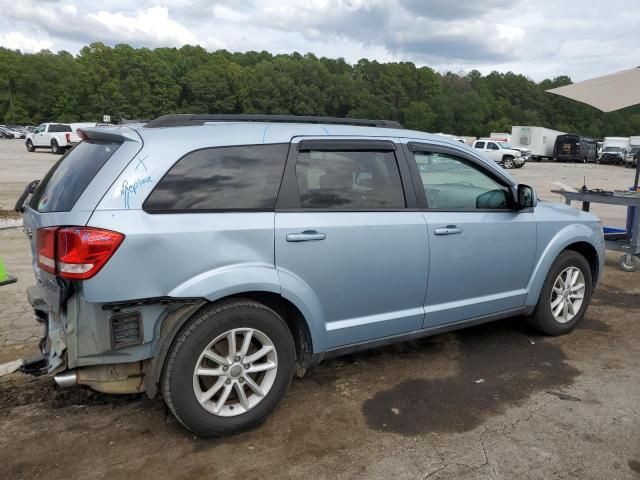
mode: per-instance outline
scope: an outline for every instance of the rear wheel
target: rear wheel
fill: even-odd
[[[177,419],[186,427],[197,434],[205,436],[217,436],[239,432],[257,426],[273,410],[288,388],[295,369],[295,348],[291,334],[282,318],[266,306],[250,300],[236,299],[204,310],[193,319],[174,342],[165,364],[162,388],[165,401]]]
[[[52,153],[56,154],[60,154],[62,153],[62,149],[61,148],[55,139],[51,141],[51,149]]]
[[[582,319],[590,301],[592,290],[592,276],[589,264],[582,255],[574,251],[566,250],[561,253],[552,266],[548,274],[539,297],[537,305],[533,313],[528,319],[529,323],[535,328],[545,334],[555,336],[565,334],[573,330]]]
[[[35,148],[31,140],[27,140],[26,143],[26,148],[28,152],[34,152],[35,150]]]

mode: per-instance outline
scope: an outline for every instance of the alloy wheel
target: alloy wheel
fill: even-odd
[[[561,272],[556,279],[552,288],[550,301],[551,311],[555,320],[560,323],[567,323],[573,319],[580,310],[584,300],[585,288],[585,280],[582,271],[576,267],[568,267]]]
[[[193,388],[198,402],[208,411],[214,415],[228,417],[239,415],[248,412],[263,400],[272,388],[275,381],[278,367],[277,354],[274,344],[269,337],[259,330],[250,328],[240,328],[227,331],[214,339],[201,353],[196,363],[193,374]]]

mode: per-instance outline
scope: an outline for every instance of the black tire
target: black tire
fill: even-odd
[[[542,289],[535,309],[531,316],[527,319],[530,325],[542,333],[551,336],[557,336],[566,334],[572,331],[580,322],[583,318],[590,301],[592,292],[593,285],[591,269],[588,262],[580,253],[569,250],[564,250],[557,258],[550,269]],[[566,323],[560,323],[555,319],[551,310],[551,293],[555,282],[558,276],[568,267],[577,267],[581,271],[585,281],[584,299],[578,312],[571,320]]]
[[[504,168],[509,169],[511,169],[515,167],[514,157],[510,156],[506,156],[503,158],[503,162]]]
[[[221,436],[240,432],[258,426],[274,408],[286,392],[293,377],[296,357],[293,338],[285,322],[277,313],[260,303],[250,300],[237,298],[210,306],[198,312],[179,334],[174,341],[165,361],[162,380],[162,391],[166,404],[180,423],[193,432],[202,436]],[[219,416],[205,409],[196,398],[193,381],[194,368],[201,354],[210,342],[226,332],[238,328],[252,328],[264,333],[273,343],[277,357],[277,371],[273,385],[263,399],[247,412],[232,416]]]
[[[62,154],[63,152],[63,150],[59,145],[55,139],[51,141],[51,150],[53,154]]]
[[[35,148],[31,140],[27,140],[25,144],[28,152],[34,152],[35,150]]]

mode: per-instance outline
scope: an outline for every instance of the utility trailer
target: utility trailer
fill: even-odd
[[[511,145],[514,147],[524,148],[531,151],[531,159],[538,161],[545,159],[552,159],[555,142],[557,137],[567,133],[537,126],[513,126],[511,136]]]

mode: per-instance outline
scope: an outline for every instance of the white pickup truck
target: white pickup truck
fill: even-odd
[[[95,126],[95,123],[61,124],[63,123],[42,123],[33,133],[29,133],[26,137],[25,144],[28,151],[31,152],[38,148],[50,148],[53,154],[61,154],[81,141],[80,137],[75,130],[83,126]]]
[[[479,139],[473,143],[472,148],[482,151],[483,154],[489,158],[500,164],[505,168],[509,169],[514,168],[521,168],[527,159],[522,154],[520,150],[512,148],[507,143],[490,139]]]

